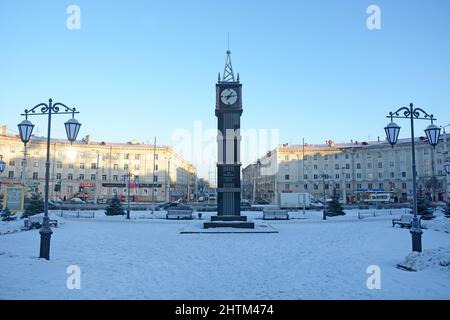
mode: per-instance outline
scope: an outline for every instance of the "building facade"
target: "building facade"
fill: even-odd
[[[276,148],[246,167],[243,171],[243,196],[247,199],[267,201],[271,203],[278,203],[279,193],[290,192],[309,193],[320,199],[330,197],[335,190],[347,203],[363,201],[371,193],[391,192],[396,202],[408,201],[412,199],[412,168],[411,143],[409,139],[400,140],[393,149],[387,142],[382,141],[344,144],[338,145],[330,141],[323,145],[284,145]],[[427,193],[436,201],[446,201],[447,197],[448,178],[445,173],[444,166],[447,156],[447,147],[442,136],[438,146],[434,149],[429,145],[427,139],[422,137],[417,139],[416,150],[416,156],[418,179],[418,188]],[[447,135],[447,144],[450,137]]]
[[[127,195],[128,178],[126,174],[130,173],[130,193],[135,201],[171,201],[181,199],[190,199],[195,192],[196,174],[195,167],[177,153],[169,146],[156,146],[131,142],[122,144],[103,142],[93,142],[87,137],[81,141],[72,144],[63,140],[52,140],[51,145],[50,182],[50,199],[68,200],[74,197],[78,197],[91,200],[112,198],[116,195],[123,198]],[[7,130],[4,126],[0,132],[0,151],[6,164],[6,168],[1,177],[2,184],[24,184],[26,194],[33,192],[44,192],[45,179],[46,139],[33,137],[27,146],[26,155],[24,158],[24,146],[19,136],[7,134]]]

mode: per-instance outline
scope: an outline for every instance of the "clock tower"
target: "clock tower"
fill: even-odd
[[[231,61],[231,51],[228,50],[224,72],[221,78],[220,74],[216,86],[216,101],[215,114],[218,120],[218,135],[217,140],[218,144],[217,183],[217,189],[218,215],[212,217],[210,222],[205,223],[205,228],[229,227],[240,228],[254,228],[254,222],[247,222],[247,217],[241,215],[241,165],[240,152],[241,136],[240,132],[241,126],[241,117],[243,112],[242,95],[242,84],[240,83],[239,74],[235,77]]]

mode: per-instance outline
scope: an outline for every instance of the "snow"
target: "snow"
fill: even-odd
[[[407,229],[392,228],[391,219],[399,218],[403,211],[375,211],[375,217],[369,213],[359,220],[357,210],[349,210],[346,216],[330,218],[322,222],[322,212],[290,213],[292,221],[265,221],[279,234],[179,234],[183,230],[199,224],[198,217],[191,221],[165,221],[165,212],[132,212],[132,221],[127,221],[124,216],[108,217],[101,211],[96,212],[95,218],[64,218],[65,224],[53,231],[51,253],[51,261],[38,260],[39,236],[38,230],[0,235],[0,299],[212,299],[379,299],[450,299],[450,267],[440,266],[443,260],[449,261],[450,235],[441,230],[448,220],[438,217],[433,228],[424,229],[423,241],[424,253],[411,255],[411,235]],[[77,265],[81,270],[81,290],[69,290],[66,286],[68,266]],[[369,290],[367,268],[374,265],[381,268],[381,290]],[[406,272],[397,268],[398,263],[406,263],[404,258],[420,272]],[[245,212],[256,223],[262,219],[262,212]],[[206,219],[214,213],[205,213],[202,219]]]

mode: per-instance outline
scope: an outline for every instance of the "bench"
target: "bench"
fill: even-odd
[[[400,225],[402,229],[403,228],[405,227],[409,228],[412,228],[413,217],[415,217],[412,215],[402,215],[400,219],[393,219],[392,222],[394,228],[396,225]]]
[[[191,210],[169,210],[166,215],[166,219],[169,220],[192,220],[193,218],[193,211]]]
[[[263,213],[263,220],[289,220],[290,218],[290,217],[287,210],[278,210],[270,209],[268,210],[264,210]]]
[[[24,220],[24,229],[26,230],[39,229],[42,227],[44,218],[39,216],[39,217],[32,216]],[[49,226],[57,228],[58,226],[58,221],[56,220],[49,220]]]

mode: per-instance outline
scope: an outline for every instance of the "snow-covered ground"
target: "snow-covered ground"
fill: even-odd
[[[132,221],[126,221],[123,216],[107,217],[101,212],[96,212],[95,218],[64,218],[65,224],[55,230],[52,238],[51,261],[38,260],[39,234],[37,230],[0,235],[0,299],[450,299],[450,268],[447,264],[450,249],[450,234],[443,231],[449,219],[438,217],[424,233],[423,239],[424,253],[411,255],[411,237],[408,229],[392,228],[391,219],[399,217],[404,211],[363,211],[362,219],[358,218],[358,210],[352,210],[345,216],[322,221],[321,212],[291,213],[292,221],[267,221],[279,234],[199,234],[181,235],[180,230],[199,223],[198,219],[191,221],[165,221],[165,212],[132,212]],[[67,290],[67,267],[77,265],[81,271],[81,290]],[[381,271],[381,290],[369,290],[367,285],[369,266],[378,266]],[[407,263],[417,267],[418,272],[406,272],[395,268],[400,263]],[[257,222],[262,218],[260,211],[246,213]],[[203,219],[209,218],[209,214],[203,214]]]

